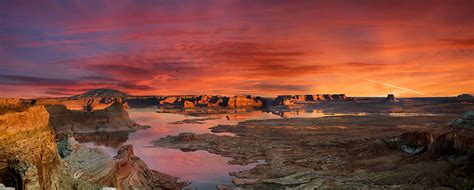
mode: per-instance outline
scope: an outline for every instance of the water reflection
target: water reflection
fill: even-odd
[[[79,142],[82,143],[92,143],[94,147],[95,146],[104,146],[113,148],[117,149],[121,147],[127,141],[129,136],[129,132],[102,132],[100,133],[89,133],[85,134],[79,133],[74,134],[75,139]]]
[[[202,112],[198,114],[192,114],[188,111],[186,114],[176,113],[157,113],[155,108],[129,109],[131,119],[139,123],[152,126],[151,128],[130,133],[123,132],[115,133],[74,134],[78,141],[83,142],[86,146],[103,148],[111,155],[115,155],[118,148],[125,144],[133,144],[135,154],[145,161],[150,168],[178,177],[183,180],[192,182],[192,186],[201,189],[214,189],[216,185],[220,184],[231,185],[232,178],[229,173],[253,168],[256,164],[245,166],[227,164],[232,158],[227,158],[204,151],[184,152],[180,150],[163,148],[150,148],[150,142],[169,135],[176,135],[183,132],[210,133],[209,127],[220,125],[234,125],[240,122],[248,120],[275,119],[281,118],[304,117],[319,117],[339,115],[356,115],[363,116],[376,114],[399,117],[404,116],[419,116],[424,114],[396,113],[359,113],[329,114],[317,109],[296,109],[279,111],[277,110],[268,111],[248,110],[241,112],[235,111],[230,113],[222,111],[216,112]],[[220,133],[217,135],[233,135],[226,133]]]
[[[216,185],[221,184],[232,186],[230,173],[253,168],[257,164],[252,164],[245,166],[227,164],[232,159],[223,157],[203,151],[185,152],[176,149],[160,148],[150,148],[150,142],[169,135],[175,135],[183,132],[210,133],[209,127],[221,124],[226,125],[232,125],[245,120],[254,119],[273,119],[279,117],[272,114],[259,111],[252,111],[248,112],[227,114],[223,113],[213,114],[203,114],[198,117],[172,113],[156,113],[155,109],[151,108],[145,109],[129,109],[131,119],[142,124],[150,125],[151,128],[130,133],[112,133],[108,134],[104,133],[92,134],[75,134],[79,141],[90,147],[99,147],[104,149],[111,155],[115,155],[118,148],[124,144],[132,144],[136,155],[145,161],[150,168],[178,177],[183,180],[192,182],[191,186],[201,189],[215,189]],[[201,122],[179,122],[185,120],[197,120]],[[217,135],[232,135],[223,133]],[[213,119],[205,119],[211,117]]]

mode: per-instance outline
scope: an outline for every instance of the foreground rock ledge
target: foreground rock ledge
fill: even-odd
[[[77,189],[81,190],[98,189],[105,187],[117,187],[117,189],[179,189],[188,183],[178,182],[177,178],[149,169],[144,162],[133,154],[132,146],[125,146],[121,148],[118,155],[114,158],[110,157],[103,149],[89,148],[80,144],[70,135],[57,143],[55,129],[51,123],[51,113],[47,106],[39,105],[30,105],[17,109],[11,109],[7,112],[0,114],[0,181],[3,185],[17,189],[41,189],[62,190]],[[83,114],[80,118],[85,120],[89,119],[89,114]]]

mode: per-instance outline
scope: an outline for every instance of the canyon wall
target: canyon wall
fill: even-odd
[[[55,132],[59,134],[71,132],[78,133],[110,132],[125,131],[135,131],[139,129],[143,129],[149,127],[149,126],[140,125],[131,120],[128,113],[125,109],[127,105],[119,101],[116,101],[106,108],[101,110],[90,111],[84,110],[69,110],[63,105],[51,105],[46,107],[51,116],[50,117],[50,124],[55,131]]]
[[[116,157],[112,157],[103,150],[96,148],[89,148],[75,141],[70,132],[109,131],[137,130],[140,126],[128,118],[128,114],[125,109],[126,104],[116,101],[103,110],[80,111],[67,109],[64,105],[56,104],[23,106],[19,100],[2,101],[4,107],[22,105],[22,110],[13,110],[0,114],[0,184],[22,190],[29,190],[46,189],[50,190],[74,189],[85,190],[94,189],[98,190],[104,187],[115,187],[119,189],[179,189],[187,184],[183,182],[177,182],[177,178],[149,169],[144,162],[133,154],[133,149],[130,145],[120,149],[119,153]],[[58,134],[65,133],[61,141],[57,142]]]
[[[94,186],[89,184],[80,182],[64,174],[61,170],[62,166],[57,153],[57,149],[54,132],[49,126],[49,114],[44,106],[32,106],[21,112],[7,113],[0,116],[0,182],[9,187],[13,187],[17,189],[67,189],[76,185],[78,189],[89,189]]]

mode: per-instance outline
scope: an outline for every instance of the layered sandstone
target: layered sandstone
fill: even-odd
[[[29,99],[9,98],[0,98],[0,115],[9,112],[17,112],[22,111],[26,109],[30,106],[34,105],[37,102],[33,99]]]
[[[126,131],[134,131],[140,129],[146,128],[149,126],[144,126],[136,123],[130,119],[128,113],[125,108],[125,104],[119,101],[116,101],[108,107],[102,110],[90,111],[69,110],[64,105],[52,105],[47,107],[48,111],[51,115],[50,120],[51,125],[57,133],[65,133],[69,132],[82,133],[107,132]]]
[[[185,183],[177,182],[177,178],[149,169],[147,165],[139,158],[135,156],[131,145],[126,145],[120,148],[116,156],[112,157],[101,149],[95,148],[89,148],[77,142],[72,136],[69,136],[58,144],[60,156],[64,157],[65,169],[68,173],[74,173],[74,177],[79,180],[88,182],[102,186],[114,187],[120,190],[125,189],[179,189],[187,184]]]
[[[33,106],[22,112],[8,113],[0,116],[0,182],[10,187],[14,187],[18,189],[70,189],[75,186],[78,189],[89,189],[100,188],[91,184],[75,180],[67,174],[63,172],[61,162],[57,152],[54,132],[49,126],[49,114],[44,106]]]
[[[187,183],[178,183],[176,178],[150,169],[146,165],[142,160],[134,155],[131,146],[120,149],[119,154],[114,158],[107,154],[104,150],[96,148],[89,148],[79,143],[70,134],[56,144],[56,136],[52,126],[61,126],[54,123],[63,116],[75,122],[80,122],[84,125],[95,124],[88,121],[98,119],[91,115],[101,113],[91,112],[81,112],[81,116],[71,116],[69,112],[64,112],[64,105],[61,109],[62,116],[42,105],[28,107],[23,112],[10,112],[0,115],[0,184],[17,189],[24,189],[28,190],[45,189],[57,190],[62,189],[74,189],[85,190],[94,189],[98,190],[107,187],[115,187],[119,189],[179,189]],[[114,107],[107,111],[116,112],[118,108]],[[108,118],[102,121],[109,122]]]

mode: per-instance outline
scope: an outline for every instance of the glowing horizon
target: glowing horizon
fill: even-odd
[[[274,96],[284,94],[326,94],[341,93],[353,96],[377,96],[392,94],[401,97],[418,97],[453,96],[464,93],[474,94],[474,20],[474,1],[396,1],[295,1],[286,0],[266,1],[237,0],[169,1],[127,0],[118,2],[102,1],[62,1],[44,0],[29,2],[8,0],[0,2],[0,97],[54,97],[75,95],[90,89],[101,88],[111,88],[135,95],[215,94],[228,95],[249,94],[263,96]]]

